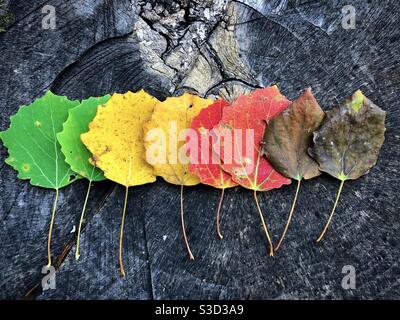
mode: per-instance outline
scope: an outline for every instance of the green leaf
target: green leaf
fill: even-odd
[[[90,159],[92,158],[92,154],[81,141],[81,134],[89,131],[89,123],[92,121],[96,114],[98,106],[104,104],[111,98],[110,94],[102,97],[96,98],[93,97],[83,101],[77,106],[69,110],[69,115],[67,121],[64,123],[62,132],[57,134],[57,138],[61,146],[61,149],[66,158],[66,162],[70,165],[73,171],[88,179],[89,183],[80,218],[77,237],[75,258],[78,260],[80,256],[80,238],[83,222],[91,187],[92,181],[100,181],[106,179],[101,170],[90,163]]]
[[[27,106],[23,106],[19,109],[18,113],[10,118],[11,122],[9,129],[1,133],[1,139],[8,150],[9,156],[6,160],[6,163],[13,167],[18,173],[18,178],[23,179],[29,179],[31,184],[45,188],[58,189],[66,186],[72,183],[79,177],[74,173],[66,162],[56,137],[56,134],[62,130],[63,122],[67,119],[69,110],[80,103],[77,101],[71,101],[64,97],[58,96],[49,91],[43,97],[36,100],[31,104]]]
[[[93,166],[90,162],[92,155],[91,153],[82,142],[80,137],[82,133],[88,132],[89,128],[89,124],[95,116],[97,111],[97,107],[105,103],[111,98],[108,94],[107,96],[96,98],[89,98],[77,106],[69,110],[69,115],[67,120],[64,124],[61,132],[57,134],[57,139],[61,146],[61,150],[65,157],[65,161],[70,165],[72,170],[82,176],[92,181],[98,181],[105,180],[103,173],[99,168]]]
[[[13,167],[18,173],[18,178],[23,179],[29,179],[31,184],[45,188],[55,189],[56,193],[52,211],[47,244],[48,266],[51,266],[51,238],[57,206],[57,202],[59,194],[59,189],[70,184],[80,177],[74,173],[66,162],[59,143],[56,136],[62,129],[63,124],[66,120],[68,116],[68,111],[79,104],[79,101],[71,101],[64,97],[55,95],[49,91],[43,97],[36,100],[30,105],[21,107],[15,116],[11,116],[11,123],[9,129],[1,133],[0,137],[4,145],[8,150],[9,156],[6,160],[6,163]]]

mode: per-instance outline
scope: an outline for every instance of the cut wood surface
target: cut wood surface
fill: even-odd
[[[179,186],[169,185],[160,179],[154,184],[131,188],[125,224],[124,252],[126,279],[119,277],[118,244],[124,188],[108,181],[94,184],[81,237],[81,259],[75,260],[76,232],[88,182],[83,180],[61,190],[52,243],[53,260],[57,269],[55,290],[41,291],[42,267],[46,265],[46,240],[54,192],[32,186],[26,181],[18,181],[16,173],[4,163],[8,151],[2,147],[0,161],[0,298],[55,299],[206,299],[264,298],[283,299],[400,298],[400,233],[399,214],[400,116],[399,112],[400,64],[400,1],[294,1],[289,0],[195,1],[108,1],[14,0],[5,2],[4,10],[13,15],[4,32],[0,33],[0,130],[9,127],[9,117],[17,112],[19,106],[30,103],[48,90],[76,99],[144,89],[160,99],[190,91],[204,97],[220,96],[229,101],[256,88],[277,84],[284,95],[293,100],[309,85],[324,110],[337,105],[358,89],[388,113],[386,139],[376,167],[367,175],[346,185],[329,230],[321,243],[315,243],[335,198],[339,182],[325,174],[302,185],[297,207],[283,246],[274,258],[269,256],[251,191],[237,187],[225,191],[222,222],[224,238],[221,242],[215,235],[215,214],[221,192],[204,185],[185,188],[185,216],[188,236],[196,261],[189,261],[182,239],[179,212]],[[292,185],[258,195],[274,242],[278,241],[285,224],[296,186]],[[53,5],[56,10],[56,30],[42,30],[43,5]],[[342,7],[350,4],[356,8],[356,30],[342,28]],[[346,265],[354,266],[356,273],[356,289],[342,289],[343,269]]]

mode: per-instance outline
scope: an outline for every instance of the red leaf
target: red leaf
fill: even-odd
[[[241,96],[230,106],[224,108],[222,119],[215,130],[221,145],[214,145],[214,151],[218,153],[223,162],[223,169],[232,175],[232,180],[244,187],[257,191],[265,191],[281,187],[283,185],[290,184],[291,180],[278,173],[261,153],[261,143],[266,126],[266,123],[289,106],[290,102],[286,97],[281,94],[276,85],[262,89],[258,89],[249,95]]]
[[[197,149],[197,153],[193,152],[189,152],[190,160],[189,171],[198,176],[203,184],[214,186],[212,187],[223,189],[235,186],[237,185],[228,173],[222,170],[220,160],[213,150],[212,147],[213,139],[212,137],[213,129],[222,119],[223,108],[229,106],[229,103],[223,100],[218,100],[204,109],[192,120],[191,129],[196,130],[196,135],[190,138],[188,145],[189,150]]]

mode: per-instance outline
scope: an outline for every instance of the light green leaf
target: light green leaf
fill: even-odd
[[[80,218],[77,237],[75,258],[78,260],[80,256],[80,238],[83,222],[91,187],[92,181],[100,181],[106,179],[101,170],[91,164],[89,161],[92,157],[91,153],[81,141],[81,134],[89,131],[89,124],[96,115],[97,109],[98,106],[104,104],[110,99],[111,95],[105,95],[107,96],[96,98],[93,97],[83,101],[77,106],[69,110],[69,115],[67,121],[64,123],[62,132],[57,134],[57,138],[61,146],[61,149],[66,158],[66,162],[70,165],[73,171],[88,179],[89,181],[88,188],[82,210]]]
[[[92,121],[96,114],[98,106],[106,103],[110,99],[110,95],[105,95],[107,96],[96,98],[89,98],[77,106],[69,110],[69,115],[67,120],[64,124],[61,132],[57,134],[57,139],[61,146],[61,150],[65,156],[66,162],[70,165],[72,170],[75,172],[91,181],[100,181],[106,179],[100,169],[94,167],[89,161],[93,157],[91,153],[82,142],[80,136],[82,133],[86,133],[89,129],[88,125]]]
[[[8,150],[9,156],[6,160],[6,163],[13,167],[18,173],[18,178],[23,179],[29,179],[31,184],[33,185],[56,190],[55,198],[52,211],[47,244],[48,266],[51,266],[51,237],[53,228],[59,193],[59,189],[70,184],[80,177],[73,172],[68,164],[66,163],[56,136],[62,129],[63,124],[66,120],[68,116],[68,111],[79,104],[79,101],[71,101],[64,97],[55,95],[49,91],[43,97],[36,100],[30,105],[21,107],[16,115],[12,116],[10,127],[5,131],[0,134],[0,137],[4,145]]]
[[[23,179],[30,179],[31,184],[45,188],[58,189],[66,186],[75,181],[78,177],[66,162],[56,137],[56,134],[62,130],[63,122],[67,119],[69,110],[79,104],[79,101],[71,101],[64,97],[58,96],[49,91],[43,97],[36,100],[30,105],[21,107],[16,115],[11,117],[11,123],[9,129],[1,133],[0,137],[4,145],[8,150],[9,156],[6,160],[6,163],[13,167],[18,173],[18,178]]]

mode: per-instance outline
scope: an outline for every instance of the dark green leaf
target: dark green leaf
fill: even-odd
[[[327,116],[325,121],[319,130],[314,133],[314,147],[308,151],[317,161],[320,166],[320,170],[328,173],[341,181],[334,205],[328,220],[316,242],[320,242],[327,230],[339,201],[340,195],[345,181],[349,179],[356,179],[365,174],[376,164],[379,152],[384,141],[385,125],[385,119],[386,113],[364,96],[359,89],[338,108],[335,108],[327,112]]]
[[[335,108],[327,112],[326,120],[320,129],[314,133],[314,146],[310,151],[310,155],[316,159],[320,166],[320,170],[328,173],[336,178],[341,180],[356,179],[365,174],[376,164],[380,149],[384,141],[385,123],[385,119],[386,113],[363,95],[361,91],[357,91],[338,108]]]

